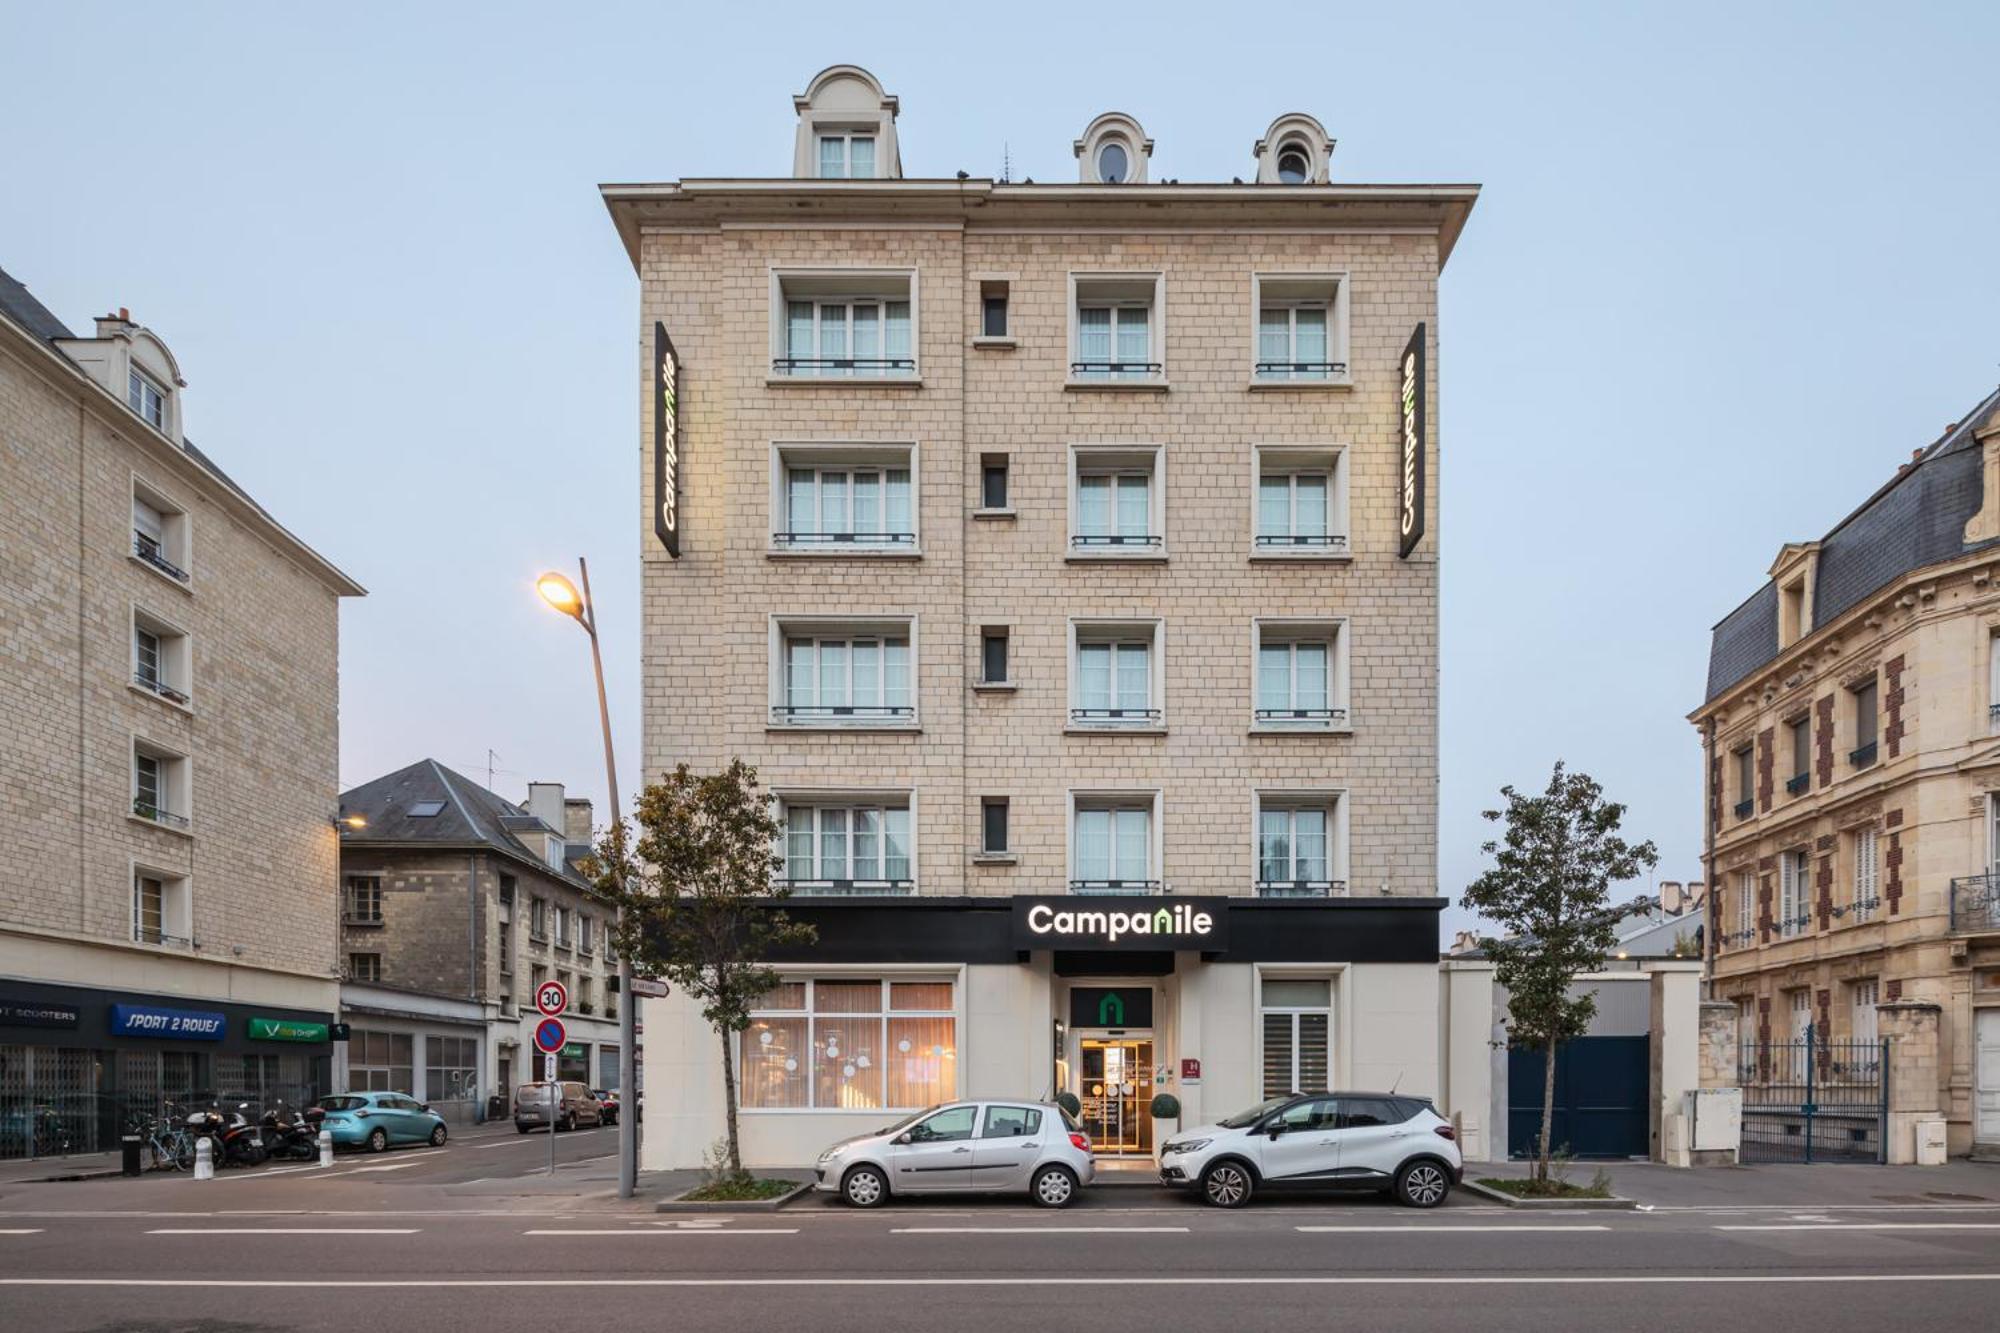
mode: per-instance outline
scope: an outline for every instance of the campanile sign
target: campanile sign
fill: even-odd
[[[654,396],[653,409],[654,521],[656,536],[671,557],[680,557],[680,528],[678,511],[680,447],[680,371],[677,354],[663,323],[656,322],[654,332]]]
[[[1426,324],[1418,323],[1400,359],[1400,439],[1402,463],[1400,497],[1400,556],[1407,560],[1424,536],[1426,493],[1425,458],[1426,404]]]
[[[1145,951],[1184,950],[1214,953],[1227,948],[1228,905],[1226,899],[1186,897],[1133,897],[1064,895],[1013,898],[1012,943],[1017,950]]]

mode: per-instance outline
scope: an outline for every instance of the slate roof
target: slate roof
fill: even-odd
[[[341,793],[340,815],[360,815],[367,821],[362,829],[340,828],[341,846],[430,844],[442,848],[485,848],[531,864],[549,875],[574,881],[579,888],[594,891],[594,886],[576,870],[576,858],[565,845],[565,868],[556,869],[516,834],[547,829],[548,825],[522,808],[433,759],[425,759]],[[433,801],[442,807],[435,816],[412,815],[411,808]]]
[[[1967,545],[1962,538],[1965,524],[1981,507],[1983,499],[1982,451],[1974,433],[2000,410],[2000,389],[1995,390],[1821,539],[1813,593],[1813,631],[1833,621],[1872,594],[1910,572],[1998,544],[1995,540]],[[1705,700],[1712,700],[1778,657],[1778,597],[1775,582],[1768,581],[1713,628]]]

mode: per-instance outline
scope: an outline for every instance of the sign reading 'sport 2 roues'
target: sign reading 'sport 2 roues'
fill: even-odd
[[[1012,935],[1016,949],[1065,949],[1137,951],[1186,950],[1214,952],[1227,949],[1227,904],[1225,899],[1185,897],[1130,897],[1068,895],[1056,897],[1018,897],[1013,900]]]

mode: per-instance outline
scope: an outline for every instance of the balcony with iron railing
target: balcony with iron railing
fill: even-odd
[[[1074,708],[1069,709],[1069,719],[1071,727],[1111,730],[1126,728],[1156,728],[1162,724],[1163,710],[1156,708]]]
[[[913,357],[779,357],[772,360],[773,376],[789,377],[879,379],[914,378],[917,364]]]
[[[1096,360],[1071,362],[1069,368],[1070,380],[1080,383],[1146,383],[1163,381],[1164,364],[1160,362],[1139,360]]]
[[[1071,879],[1068,883],[1070,893],[1080,895],[1143,896],[1160,894],[1163,890],[1163,881],[1148,879]]]
[[[137,817],[166,827],[184,831],[191,827],[191,821],[187,816],[167,810],[156,802],[143,797],[135,797],[132,806],[132,814]]]
[[[1254,724],[1261,728],[1329,729],[1344,726],[1347,720],[1347,710],[1343,708],[1326,707],[1322,708],[1258,708],[1254,710]]]
[[[1336,552],[1348,550],[1348,537],[1344,534],[1272,534],[1258,533],[1254,539],[1254,548],[1261,553],[1281,553],[1290,551],[1311,552]]]
[[[1754,799],[1746,799],[1736,803],[1734,807],[1734,814],[1736,819],[1741,820],[1748,819],[1753,815],[1755,807]]]
[[[879,549],[895,551],[914,549],[917,535],[912,532],[799,532],[782,531],[771,534],[773,548],[800,551],[840,551]]]
[[[1255,882],[1256,896],[1264,898],[1326,898],[1346,895],[1347,883],[1341,880],[1267,880],[1261,879]]]
[[[1156,552],[1163,548],[1163,537],[1157,534],[1091,534],[1080,533],[1071,535],[1070,544],[1072,551],[1099,554],[1113,554],[1123,552],[1141,553]]]
[[[1950,931],[1954,934],[2000,933],[2000,872],[1990,871],[1984,874],[1954,878],[1950,886]]]
[[[910,896],[916,893],[915,880],[908,878],[879,878],[875,879],[781,879],[776,882],[777,886],[798,897]]]
[[[184,707],[190,703],[189,695],[167,684],[156,675],[141,670],[134,673],[133,682],[139,688],[173,704]]]
[[[893,726],[907,724],[914,720],[915,710],[913,705],[803,705],[781,704],[771,706],[771,722],[777,726]]]
[[[143,531],[135,529],[133,551],[135,557],[173,580],[185,584],[190,582],[190,574],[167,559],[158,540]]]
[[[192,948],[194,944],[193,938],[175,935],[156,928],[152,928],[142,925],[134,925],[133,938],[137,943],[179,948]]]
[[[1253,368],[1254,377],[1259,383],[1294,381],[1292,380],[1319,381],[1344,378],[1347,373],[1347,363],[1335,361],[1277,361],[1255,361]]]
[[[1878,753],[1878,742],[1871,741],[1850,751],[1849,760],[1851,767],[1861,769],[1871,766],[1876,762]]]

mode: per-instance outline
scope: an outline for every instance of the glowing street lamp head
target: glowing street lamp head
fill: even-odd
[[[581,621],[583,616],[583,601],[574,584],[560,573],[549,572],[540,576],[536,583],[537,590],[545,602],[554,609]]]

